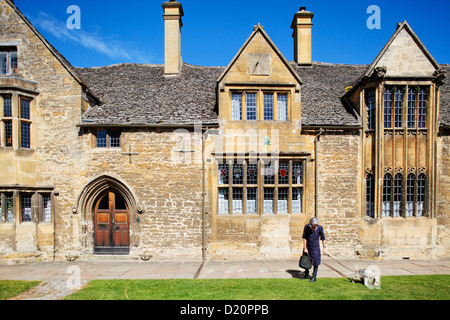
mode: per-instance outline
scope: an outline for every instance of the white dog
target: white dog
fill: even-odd
[[[379,289],[380,283],[380,271],[379,267],[375,266],[370,266],[366,269],[364,269],[358,270],[358,267],[356,267],[356,271],[354,277],[353,275],[352,282],[354,283],[357,281],[363,281],[365,286],[371,289],[375,288]]]

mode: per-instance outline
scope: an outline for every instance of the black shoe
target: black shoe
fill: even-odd
[[[309,282],[316,282],[317,280],[316,276],[313,276]]]

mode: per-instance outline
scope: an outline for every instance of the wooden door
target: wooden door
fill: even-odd
[[[100,254],[125,254],[129,253],[130,240],[129,233],[130,226],[129,221],[129,211],[123,197],[113,191],[109,190],[102,195],[97,201],[95,208],[95,253]]]

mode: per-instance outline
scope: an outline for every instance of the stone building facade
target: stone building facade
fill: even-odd
[[[287,61],[261,25],[255,26],[248,39],[227,67],[203,67],[183,63],[181,55],[182,4],[176,1],[163,2],[166,58],[165,65],[124,64],[93,68],[75,68],[37,31],[11,0],[0,0],[0,201],[0,261],[90,259],[95,255],[119,255],[136,259],[250,259],[297,258],[302,248],[301,231],[311,217],[318,216],[325,229],[331,255],[344,257],[387,258],[425,258],[445,256],[449,249],[449,130],[450,126],[449,85],[445,76],[448,66],[437,63],[406,22],[400,23],[392,37],[371,65],[347,65],[313,62],[311,52],[312,21],[314,14],[301,8],[292,21],[295,61]]]

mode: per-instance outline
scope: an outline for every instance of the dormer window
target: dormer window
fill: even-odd
[[[0,75],[5,75],[16,74],[18,71],[18,63],[17,48],[13,47],[0,47]]]

